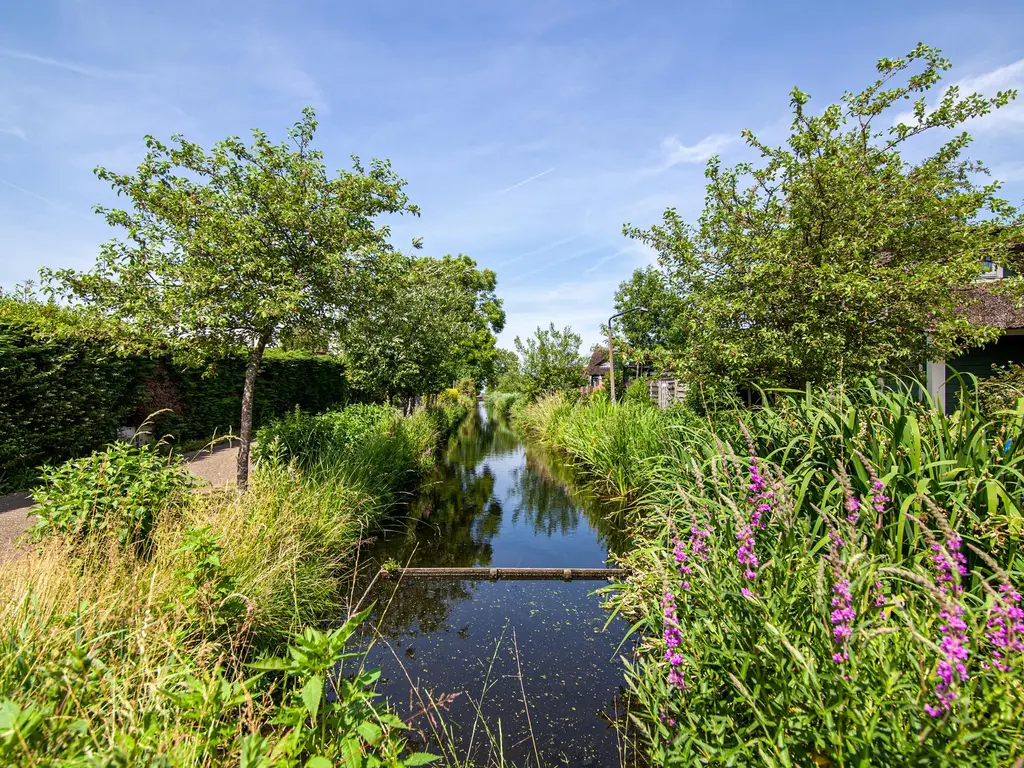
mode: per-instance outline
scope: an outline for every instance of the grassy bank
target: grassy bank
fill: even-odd
[[[405,418],[379,405],[310,417],[299,414],[260,432],[261,453],[246,495],[230,490],[190,493],[186,474],[169,464],[154,469],[150,453],[121,447],[54,471],[39,494],[42,504],[38,546],[0,571],[0,763],[23,765],[239,765],[243,766],[418,765],[424,756],[401,757],[405,749],[400,722],[372,700],[373,675],[360,670],[360,659],[345,652],[345,641],[360,619],[349,593],[353,546],[421,475],[440,441],[467,411],[468,403],[453,399]]]
[[[628,673],[654,761],[660,765],[1011,765],[1024,754],[1024,634],[1019,553],[1024,487],[1024,405],[987,417],[969,406],[949,419],[904,394],[865,387],[847,392],[779,397],[767,408],[701,417],[680,409],[663,412],[638,402],[612,408],[606,401],[550,396],[522,410],[517,423],[533,438],[566,454],[604,494],[633,500],[635,549],[626,559],[634,574],[613,595],[615,607],[636,617],[648,652]]]

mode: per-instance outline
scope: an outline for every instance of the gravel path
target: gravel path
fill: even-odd
[[[33,502],[28,492],[17,492],[0,497],[0,562],[4,562],[16,553],[15,540],[32,525],[33,519],[31,512]],[[191,471],[207,485],[214,487],[226,485],[235,482],[238,446],[221,445],[210,451],[205,450],[186,454],[186,460]]]

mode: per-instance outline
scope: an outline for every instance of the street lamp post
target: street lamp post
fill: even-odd
[[[646,307],[638,306],[618,313],[610,317],[608,323],[609,374],[610,376],[610,402],[614,404],[616,400],[615,391],[614,362],[613,355],[613,321],[617,318],[633,312],[640,311],[646,312],[650,311]]]

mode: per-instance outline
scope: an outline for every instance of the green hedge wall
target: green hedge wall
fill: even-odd
[[[34,337],[29,326],[19,323],[0,322],[0,490],[25,486],[34,478],[34,467],[45,462],[56,462],[88,453],[113,439],[118,428],[131,414],[135,402],[142,396],[144,378],[150,367],[149,362],[138,358],[119,358],[102,344],[86,339],[41,340]]]
[[[115,439],[118,426],[138,426],[151,413],[167,408],[173,411],[157,417],[154,430],[158,436],[172,435],[178,441],[205,439],[238,427],[244,370],[243,358],[222,359],[200,368],[182,368],[166,357],[118,356],[110,343],[101,338],[48,335],[46,324],[7,313],[0,320],[0,492],[27,486],[35,480],[37,466],[87,454]],[[347,383],[342,363],[335,357],[272,350],[266,354],[255,393],[254,426],[299,407],[315,413],[356,400]]]

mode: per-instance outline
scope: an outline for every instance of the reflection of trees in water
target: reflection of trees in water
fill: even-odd
[[[519,499],[512,516],[515,522],[522,520],[531,525],[535,533],[550,536],[556,533],[563,535],[573,532],[579,526],[581,510],[569,495],[565,486],[555,481],[547,471],[543,462],[533,450],[527,450],[525,467],[516,468],[512,473],[513,484],[509,493],[510,499]]]
[[[410,634],[415,625],[421,634],[429,634],[444,628],[453,602],[471,598],[476,585],[469,581],[416,579],[390,580],[379,581],[370,596],[375,605],[371,620],[366,623],[367,627],[379,626],[380,633],[387,638],[396,638]]]
[[[489,567],[493,556],[492,542],[500,530],[503,512],[501,501],[494,496],[495,476],[484,459],[523,450],[519,437],[503,419],[489,419],[476,414],[467,419],[454,434],[438,467],[403,511],[384,523],[381,536],[364,556],[367,575],[389,560],[413,567]],[[537,533],[566,534],[577,529],[584,514],[610,551],[620,551],[626,541],[611,520],[615,510],[600,506],[592,497],[574,489],[571,468],[533,445],[526,448],[525,466],[513,471],[510,498],[519,500],[512,519],[528,521]],[[472,597],[472,582],[406,579],[391,600],[396,581],[385,581],[376,589],[377,613],[387,608],[380,627],[387,637],[409,632],[415,623],[422,632],[431,632],[445,625],[452,602]]]
[[[613,505],[603,503],[587,490],[570,466],[554,454],[536,445],[527,445],[525,466],[513,471],[514,485],[510,496],[521,500],[514,514],[516,520],[522,516],[533,524],[535,532],[545,532],[549,537],[556,532],[564,534],[577,528],[583,514],[599,538],[612,553],[625,551],[630,544],[618,522],[622,509]]]
[[[485,457],[494,453],[493,445],[507,446],[509,429],[472,415],[463,423],[450,441],[443,460],[399,516],[393,517],[383,525],[384,532],[368,554],[374,570],[389,559],[411,567],[487,567],[493,554],[491,542],[499,532],[502,519],[502,505],[494,495],[495,477],[488,465],[480,466]],[[472,586],[465,582],[411,579],[403,581],[383,620],[382,631],[389,635],[396,635],[409,630],[417,621],[421,631],[431,632],[444,624],[452,601],[470,598]],[[395,582],[386,582],[377,590],[378,611],[389,601]]]

